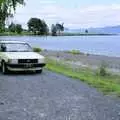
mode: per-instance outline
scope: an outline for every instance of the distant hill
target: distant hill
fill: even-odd
[[[88,28],[89,33],[101,33],[112,34],[116,34],[120,33],[120,25],[116,26],[111,26],[100,28]],[[68,29],[68,27],[65,31],[65,32],[74,33],[84,33],[86,29],[83,28],[79,29]]]
[[[100,28],[90,28],[88,29],[90,33],[91,32],[95,32],[100,33],[98,32],[103,33],[109,33],[116,34],[120,33],[120,25],[118,26],[111,26]]]

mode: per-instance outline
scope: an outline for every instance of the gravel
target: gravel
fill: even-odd
[[[45,50],[47,51],[42,51],[41,54],[45,56],[50,58],[59,59],[63,61],[68,61],[72,63],[72,64],[75,63],[74,65],[80,66],[83,67],[85,66],[88,67],[95,69],[100,67],[102,63],[103,64],[104,63],[109,70],[113,72],[118,72],[119,74],[120,70],[120,57],[111,57],[99,55],[94,55],[90,54],[88,55],[84,54],[80,54],[74,55],[70,53],[63,51],[51,51]]]
[[[113,98],[108,96],[104,96],[103,94],[99,92],[95,89],[90,87],[84,83],[78,80],[74,79],[58,74],[46,70],[41,74],[16,74],[2,75],[0,72],[0,120],[120,120],[120,100],[117,98]]]

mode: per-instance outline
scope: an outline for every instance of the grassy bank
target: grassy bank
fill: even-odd
[[[84,82],[96,88],[101,91],[105,94],[109,94],[107,93],[118,95],[116,96],[120,96],[120,76],[111,74],[109,74],[105,76],[104,77],[99,75],[98,73],[97,75],[97,72],[90,69],[84,68],[85,69],[81,68],[78,69],[77,67],[76,69],[69,66],[71,65],[67,65],[63,62],[55,61],[56,60],[47,59],[47,64],[46,68],[49,70],[59,73],[63,74],[72,78],[76,78],[79,79]]]
[[[96,34],[96,33],[88,33],[88,34],[84,34],[84,33],[64,33],[60,35],[57,35],[57,36],[110,36],[110,35],[117,35],[117,34]],[[23,36],[23,35],[33,35],[33,36],[36,36],[36,35],[33,34],[33,33],[30,33],[30,32],[23,32],[21,34],[15,33],[14,32],[3,32],[3,33],[0,33],[0,36]],[[48,34],[47,36],[51,36],[51,33]],[[40,34],[39,36],[41,36]],[[38,36],[38,35],[37,36]]]
[[[116,34],[112,34],[100,33],[86,33],[88,34],[84,33],[64,33],[60,36],[107,36],[118,35]]]
[[[30,35],[34,35],[32,33],[28,32],[23,32],[20,34],[12,32],[3,32],[5,33],[0,33],[0,36],[19,36]]]

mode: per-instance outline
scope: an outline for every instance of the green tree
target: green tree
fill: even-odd
[[[16,24],[15,29],[15,31],[19,34],[21,34],[23,30],[22,27],[22,25],[18,24]]]
[[[24,3],[25,5],[24,0],[0,0],[0,4],[1,10],[4,5],[9,9],[7,9],[10,14],[11,12],[11,10],[14,9],[15,10],[18,4],[22,4],[23,5]]]
[[[40,29],[40,34],[45,35],[43,34],[47,35],[49,33],[49,29],[47,24],[46,24],[44,20],[42,20],[41,23],[42,23],[41,26],[42,29]]]
[[[28,30],[32,32],[36,35],[43,35],[48,34],[49,29],[48,28],[47,24],[45,23],[46,22],[38,18],[32,18],[28,21],[27,25],[28,23]]]
[[[58,35],[60,35],[63,30],[64,32],[64,23],[62,24],[57,23],[56,25],[52,24],[51,29],[52,36],[56,36],[58,32]]]
[[[3,32],[5,28],[5,22],[6,18],[9,16],[8,10],[7,12],[8,9],[6,4],[1,4],[0,9],[0,32]]]
[[[15,32],[16,30],[16,25],[13,23],[11,23],[8,28],[10,32]]]
[[[88,32],[87,28],[85,31],[86,35]]]
[[[57,30],[56,25],[52,24],[51,28],[51,32],[52,36],[56,36],[57,34]]]
[[[19,24],[17,24],[11,23],[8,28],[10,32],[15,32],[19,34],[21,34],[21,33],[23,30],[21,25]]]
[[[60,35],[63,30],[64,32],[64,25],[63,27],[64,23],[62,24],[57,23],[56,26],[58,34]]]

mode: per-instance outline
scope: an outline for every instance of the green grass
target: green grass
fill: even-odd
[[[87,53],[85,53],[78,51],[80,50],[73,50],[75,49],[68,51],[65,52],[67,53],[75,55],[84,55],[89,56],[91,54]]]
[[[111,34],[99,33],[86,33],[88,34],[84,33],[63,33],[62,36],[105,36],[114,35],[118,35],[116,34]]]
[[[2,32],[4,33],[0,33],[0,36],[19,36],[30,35],[34,35],[32,33],[28,32],[23,32],[20,34],[19,34],[15,32]]]
[[[120,76],[116,75],[108,74],[110,75],[104,76],[104,77],[97,74],[95,73],[97,72],[86,68],[76,69],[71,68],[70,65],[66,65],[62,62],[58,62],[54,60],[47,59],[47,64],[46,68],[49,70],[65,75],[72,78],[76,78],[96,88],[101,91],[105,94],[114,94],[118,96],[120,96]]]
[[[61,35],[59,36],[99,36],[97,35],[102,36],[114,35],[118,35],[116,34],[101,34],[97,33],[99,34],[95,33],[87,33],[89,34],[81,33],[64,33]],[[11,32],[4,32],[0,33],[0,36],[18,36],[29,35],[27,36],[31,35],[36,36],[34,34],[26,31],[24,31],[20,34]],[[50,33],[46,36],[50,36],[51,34]],[[41,35],[40,34],[40,36],[41,36]]]
[[[67,52],[70,53],[74,55],[81,54],[85,54],[83,53],[82,53],[78,50],[72,50]]]

